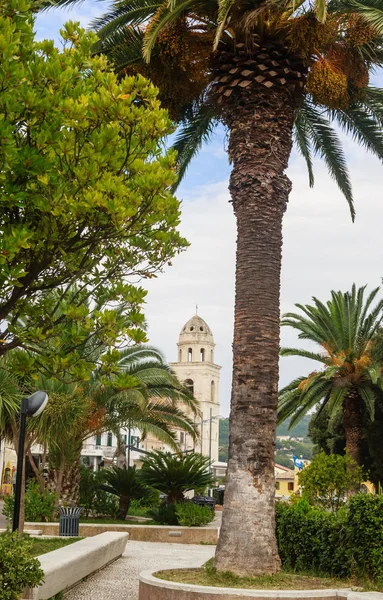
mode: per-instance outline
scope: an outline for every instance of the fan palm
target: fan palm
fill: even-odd
[[[383,0],[114,0],[108,13],[93,23],[100,38],[96,48],[112,58],[120,75],[140,73],[150,77],[160,91],[160,98],[175,121],[181,124],[175,146],[179,153],[179,175],[183,175],[190,160],[212,132],[216,123],[223,121],[229,132],[228,152],[232,167],[229,187],[237,224],[237,253],[231,425],[228,472],[222,525],[215,563],[217,568],[243,574],[274,573],[280,567],[275,538],[273,465],[278,392],[279,304],[283,214],[286,210],[291,183],[285,173],[294,141],[306,161],[311,185],[314,181],[312,156],[321,155],[345,197],[354,218],[353,196],[345,159],[333,122],[378,157],[383,158],[383,91],[368,86],[370,73],[382,64]],[[55,0],[60,5],[73,4],[77,0]]]
[[[144,437],[149,432],[174,449],[178,449],[176,430],[180,429],[187,432],[195,439],[197,435],[194,423],[187,412],[198,412],[198,402],[180,383],[172,373],[159,350],[148,346],[134,346],[120,352],[119,371],[105,384],[100,372],[95,372],[89,382],[81,385],[64,382],[51,378],[40,378],[35,384],[38,388],[47,390],[50,400],[46,409],[33,425],[35,434],[38,440],[49,448],[50,485],[60,496],[60,500],[70,504],[76,503],[79,494],[80,474],[80,456],[84,441],[96,433],[113,430],[119,437],[121,428],[130,427],[139,429]]]
[[[148,486],[158,490],[167,495],[167,501],[170,504],[184,500],[184,492],[199,488],[205,488],[213,484],[213,477],[209,470],[210,462],[210,458],[196,453],[172,455],[171,453],[166,453],[157,451],[144,458],[141,473],[143,482]]]
[[[281,349],[281,356],[300,356],[320,362],[323,369],[311,373],[308,377],[299,377],[280,391],[279,410],[278,419],[280,423],[291,416],[290,427],[294,426],[309,410],[318,407],[315,417],[319,419],[324,409],[335,421],[342,413],[346,444],[346,450],[352,459],[361,465],[361,444],[364,416],[374,420],[376,402],[383,397],[383,356],[382,345],[375,343],[376,336],[383,318],[383,300],[379,300],[374,304],[379,288],[374,289],[365,299],[365,286],[358,289],[353,285],[351,292],[332,292],[330,300],[325,304],[313,297],[313,305],[296,305],[304,314],[288,313],[282,317],[282,325],[292,327],[299,332],[298,338],[312,341],[320,345],[320,352],[289,348]]]
[[[100,484],[98,488],[119,497],[119,505],[117,515],[117,519],[125,520],[130,506],[131,500],[134,499],[145,498],[148,494],[148,490],[142,483],[135,466],[131,467],[121,467],[113,466],[104,470],[102,474],[105,482]]]

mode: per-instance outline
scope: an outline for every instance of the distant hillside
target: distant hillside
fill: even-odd
[[[308,436],[308,429],[310,420],[312,415],[306,415],[297,425],[290,430],[288,429],[289,421],[288,419],[283,423],[277,427],[277,436],[306,437]]]
[[[290,442],[286,443],[277,443],[276,454],[276,458],[279,463],[292,468],[293,464],[291,456],[294,454],[310,460],[312,451],[312,446],[311,442],[303,444],[298,442]],[[277,436],[286,436],[307,438],[308,432],[308,427],[311,416],[307,415],[297,426],[288,431],[289,420],[277,427]],[[219,461],[227,462],[229,438],[229,418],[219,419]]]

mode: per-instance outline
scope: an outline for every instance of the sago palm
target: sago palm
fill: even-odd
[[[228,471],[222,524],[215,562],[217,568],[241,574],[274,573],[280,566],[275,537],[274,502],[274,450],[278,392],[279,306],[283,214],[286,210],[291,183],[285,173],[294,141],[307,162],[310,181],[313,185],[313,155],[322,156],[344,195],[354,216],[352,191],[341,144],[332,124],[336,124],[379,158],[383,158],[383,92],[368,86],[370,73],[382,64],[383,0],[115,0],[107,14],[94,22],[100,40],[95,51],[103,51],[114,61],[120,75],[140,73],[150,77],[160,90],[160,97],[175,121],[181,124],[175,146],[179,153],[179,172],[182,176],[190,160],[219,121],[228,128],[228,152],[232,167],[229,187],[237,224],[237,249],[231,428]],[[62,5],[73,4],[77,0],[55,0]]]
[[[132,500],[147,497],[148,493],[148,489],[142,483],[135,466],[131,467],[121,467],[113,466],[104,470],[102,474],[104,482],[99,484],[98,488],[119,497],[119,505],[117,515],[117,519],[125,520]]]
[[[184,493],[187,491],[200,488],[205,488],[213,484],[213,477],[209,469],[210,463],[209,457],[196,453],[174,455],[158,451],[152,453],[148,456],[144,458],[141,472],[142,476],[142,480],[146,485],[154,488],[167,495],[167,500],[169,504],[184,500]]]
[[[342,415],[346,444],[346,450],[352,459],[361,465],[361,442],[363,426],[363,417],[374,421],[376,402],[383,398],[383,349],[380,343],[374,343],[383,317],[383,300],[379,300],[373,305],[380,288],[375,289],[365,299],[365,286],[358,289],[353,285],[351,292],[332,292],[330,300],[325,304],[313,297],[313,305],[296,305],[303,313],[286,313],[282,319],[282,325],[292,327],[299,332],[298,338],[312,341],[320,346],[319,352],[289,348],[281,349],[281,356],[300,356],[320,362],[323,369],[311,373],[308,377],[299,377],[280,391],[279,410],[278,419],[280,423],[291,416],[290,427],[294,426],[310,409],[318,408],[315,418],[320,418],[323,408],[336,420]]]

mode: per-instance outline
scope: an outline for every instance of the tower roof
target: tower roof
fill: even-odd
[[[191,337],[198,337],[198,339],[204,338],[207,341],[213,342],[213,335],[211,330],[207,323],[197,314],[187,321],[187,322],[183,327],[180,333],[180,343],[185,337],[189,341]]]

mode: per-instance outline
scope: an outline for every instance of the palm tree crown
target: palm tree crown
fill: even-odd
[[[314,297],[314,305],[296,305],[304,314],[288,313],[282,317],[282,326],[290,326],[299,331],[299,338],[313,341],[321,346],[321,353],[301,349],[285,348],[281,349],[281,356],[300,356],[320,362],[324,366],[321,370],[312,372],[308,377],[299,377],[280,391],[279,412],[279,423],[291,416],[290,427],[294,426],[312,407],[320,405],[316,418],[324,408],[335,418],[342,413],[346,437],[346,448],[354,460],[360,462],[360,440],[363,414],[371,420],[374,419],[376,400],[382,398],[383,386],[382,366],[383,362],[383,351],[381,343],[376,343],[375,339],[383,317],[383,299],[372,305],[380,289],[375,289],[365,298],[365,286],[358,289],[353,285],[351,292],[332,292],[330,300],[325,304]]]
[[[159,88],[163,104],[168,107],[174,119],[183,123],[175,145],[180,154],[180,175],[184,172],[190,160],[204,140],[208,138],[218,120],[226,121],[225,106],[246,92],[251,96],[280,87],[288,89],[295,105],[294,139],[308,166],[310,183],[314,183],[312,157],[317,154],[323,157],[354,213],[351,188],[344,155],[332,122],[354,137],[371,152],[383,158],[383,95],[382,90],[368,87],[369,74],[383,63],[382,37],[383,31],[383,0],[319,0],[315,2],[283,0],[170,0],[165,2],[142,0],[114,0],[108,13],[92,22],[101,40],[96,48],[110,56],[120,73],[141,73],[150,77]],[[56,0],[59,5],[72,4],[78,0]]]

